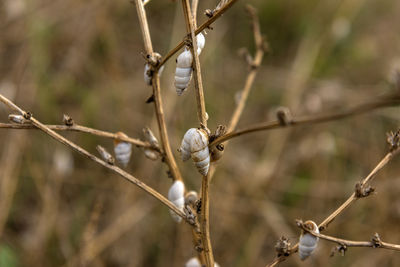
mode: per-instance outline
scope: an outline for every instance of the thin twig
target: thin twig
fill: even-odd
[[[135,0],[137,12],[139,20],[140,27],[141,29],[144,42],[145,50],[150,57],[153,53],[153,50],[150,33],[147,21],[146,13],[144,9],[144,5],[142,1],[143,0]]]
[[[231,7],[234,3],[238,1],[239,0],[230,0],[230,1],[223,6],[223,7],[213,14],[214,15],[210,18],[195,30],[195,35],[199,34],[201,32],[208,27]],[[163,65],[176,53],[185,45],[185,40],[183,40],[174,48],[165,55],[162,59],[160,63],[157,67],[158,69]]]
[[[359,198],[354,192],[344,203],[327,217],[323,222],[318,225],[319,229],[321,232],[327,229],[330,223],[338,216],[347,208]],[[385,156],[375,167],[359,184],[363,187],[370,183],[379,171],[382,170],[399,151],[397,146],[396,149],[389,152]],[[282,255],[274,259],[270,264],[266,265],[266,267],[271,267],[275,266],[280,262],[284,261],[287,257],[297,252],[298,248],[298,242],[290,249],[291,253],[288,256]]]
[[[321,239],[336,243],[341,247],[341,249],[345,251],[348,247],[364,247],[379,248],[400,251],[400,245],[383,242],[380,238],[380,237],[376,232],[375,234],[371,239],[371,241],[355,241],[343,239],[315,232],[310,230],[300,221],[299,223],[298,221],[298,226],[305,231]]]
[[[165,152],[165,160],[169,167],[170,173],[174,180],[182,180],[182,177],[177,165],[170,146],[165,120],[160,89],[160,82],[158,72],[155,68],[152,78],[152,83],[156,115],[160,134],[163,151]],[[148,55],[152,56],[153,52],[150,35],[147,20],[146,13],[144,9],[143,4],[141,0],[136,0],[137,11],[141,28],[146,51]],[[156,66],[152,66],[153,68]]]
[[[140,147],[156,149],[158,152],[162,153],[162,151],[156,148],[149,143],[138,139],[123,136],[113,133],[96,129],[75,124],[71,126],[63,125],[46,125],[49,129],[59,131],[72,131],[88,133],[94,135],[107,138],[116,139],[133,144]],[[26,124],[4,123],[0,123],[0,128],[21,129],[38,129],[37,127],[31,124]]]
[[[194,76],[196,97],[198,118],[201,125],[207,127],[207,119],[205,106],[203,86],[201,74],[201,68],[199,58],[197,51],[197,45],[196,36],[194,30],[195,27],[191,9],[190,7],[189,0],[182,0],[183,11],[185,19],[187,31],[190,37],[192,45],[191,44],[190,49],[193,55],[193,62]]]
[[[255,9],[251,6],[247,4],[247,10],[251,18],[252,23],[253,27],[254,38],[256,47],[256,52],[254,58],[250,64],[251,69],[246,79],[244,88],[241,92],[240,100],[236,107],[236,108],[231,118],[227,131],[230,132],[235,129],[243,111],[250,91],[254,82],[257,73],[262,61],[265,51],[264,47],[265,47],[263,39],[261,33],[259,24],[259,20]]]
[[[20,108],[4,96],[0,94],[0,101],[12,109],[18,112],[31,122],[34,126],[38,128],[59,142],[63,143],[65,145],[70,147],[76,151],[97,163],[109,169],[118,174],[130,182],[134,184],[152,196],[157,199],[178,215],[184,219],[187,216],[170,201],[158,192],[130,174],[125,171],[114,165],[111,165],[100,159],[79,146],[60,135],[35,119],[31,114],[26,112]]]
[[[206,267],[214,267],[214,260],[211,242],[210,236],[209,223],[209,204],[210,200],[209,197],[209,193],[210,177],[214,166],[210,163],[210,168],[207,176],[204,176],[202,180],[201,195],[201,217],[200,221],[201,237],[203,247],[205,256],[206,263]]]
[[[243,128],[243,129],[227,133],[227,134],[220,137],[211,142],[209,146],[213,146],[228,140],[245,134],[276,129],[321,123],[342,119],[348,117],[357,115],[373,111],[373,110],[386,107],[395,106],[400,104],[400,96],[396,95],[385,97],[380,100],[377,100],[358,105],[358,106],[350,108],[346,111],[339,112],[320,115],[316,115],[300,117],[292,120],[289,124],[283,124],[277,120],[260,123]]]

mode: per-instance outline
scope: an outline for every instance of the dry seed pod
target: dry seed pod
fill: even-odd
[[[202,266],[200,262],[197,257],[194,257],[190,259],[186,262],[185,267],[202,267]],[[218,263],[214,262],[214,267],[219,267]]]
[[[182,141],[180,151],[182,156],[182,160],[185,161],[191,157],[200,173],[205,176],[208,172],[210,163],[210,155],[208,147],[208,135],[205,131],[201,129],[191,128],[186,132]]]
[[[177,65],[175,75],[175,85],[178,96],[182,95],[182,94],[187,88],[191,79],[192,75],[192,65],[193,57],[189,49],[185,48],[185,50],[178,56],[177,61],[176,59]]]
[[[117,160],[119,162],[125,167],[127,166],[130,160],[132,151],[132,145],[133,144],[116,139],[114,141],[114,153]],[[121,132],[117,132],[116,134],[118,138],[124,137],[124,138],[128,137],[127,135]]]
[[[159,146],[157,138],[156,138],[151,130],[147,127],[146,127],[142,129],[144,130],[143,131],[146,141],[148,141],[153,147],[157,147]]]
[[[169,190],[168,195],[168,199],[179,209],[183,211],[184,206],[185,202],[184,195],[184,185],[182,181],[176,180],[172,185]],[[173,219],[177,222],[181,222],[182,218],[179,216],[174,212],[170,210],[170,213]]]
[[[159,156],[159,154],[153,150],[151,149],[145,148],[144,151],[145,156],[150,159],[153,160],[157,160]]]
[[[115,161],[111,154],[107,151],[106,150],[105,148],[99,145],[97,145],[96,148],[99,153],[104,160],[109,164],[113,165],[115,162]]]
[[[21,124],[28,123],[28,122],[22,115],[10,114],[8,117],[9,121],[19,124]]]
[[[301,260],[304,260],[311,255],[314,250],[316,249],[318,242],[319,238],[314,236],[309,233],[303,231],[300,237],[299,244],[299,255]],[[304,224],[307,228],[317,233],[319,233],[319,231],[318,227],[315,222],[311,221],[306,221]]]

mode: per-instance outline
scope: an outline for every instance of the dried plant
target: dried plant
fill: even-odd
[[[144,47],[142,52],[144,60],[143,84],[152,88],[151,97],[145,102],[153,104],[158,128],[156,135],[147,125],[141,125],[136,128],[143,129],[144,139],[131,137],[117,129],[110,132],[80,125],[78,120],[64,114],[60,125],[45,124],[39,120],[41,114],[33,114],[8,97],[0,90],[0,101],[10,109],[9,122],[0,123],[0,128],[20,130],[40,130],[57,141],[138,187],[169,209],[173,219],[177,223],[183,222],[179,227],[189,227],[192,241],[192,252],[197,254],[195,258],[188,258],[186,266],[220,266],[215,262],[218,255],[212,245],[210,211],[212,180],[220,160],[225,157],[229,141],[234,138],[252,133],[277,129],[284,129],[331,122],[389,107],[400,105],[400,96],[398,92],[377,97],[363,103],[321,114],[316,114],[297,116],[296,108],[281,107],[276,110],[275,119],[252,124],[246,123],[238,129],[238,125],[265,55],[272,50],[262,33],[256,9],[248,4],[245,8],[251,20],[255,51],[253,56],[245,49],[240,51],[249,69],[236,107],[229,112],[231,116],[226,126],[221,123],[216,129],[209,129],[208,120],[214,118],[214,114],[206,110],[206,84],[202,81],[208,78],[203,71],[199,54],[207,48],[205,31],[213,35],[211,25],[233,6],[238,0],[221,0],[215,7],[205,10],[206,20],[198,27],[197,18],[198,1],[181,0],[186,31],[179,43],[164,56],[154,49],[150,31],[148,19],[145,7],[150,1],[134,0]],[[346,201],[330,214],[318,225],[314,222],[318,217],[304,222],[299,219],[296,223],[300,230],[298,243],[293,245],[289,238],[282,236],[275,244],[276,258],[265,266],[276,266],[298,252],[302,261],[317,253],[316,248],[323,241],[337,243],[332,252],[339,252],[344,255],[350,247],[362,247],[379,248],[400,251],[400,245],[383,242],[377,232],[370,241],[353,241],[322,234],[334,220],[356,201],[374,195],[375,189],[370,185],[376,176],[400,151],[400,130],[386,134],[390,150],[367,176],[355,184],[355,190]],[[180,148],[176,147],[168,131],[169,114],[164,109],[165,104],[160,77],[164,67],[183,47],[184,51],[177,58],[175,81],[178,98],[187,93],[190,82],[194,83],[194,93],[196,101],[196,110],[189,111],[197,114],[197,121],[192,123],[192,128],[184,130]],[[119,218],[101,234],[95,234],[100,214],[103,207],[103,199],[101,195],[86,226],[81,252],[68,258],[67,265],[72,266],[79,264],[86,265],[96,257],[103,249],[131,226],[131,222],[137,220],[153,207],[144,200],[139,203],[145,207],[141,210],[139,205],[134,207],[135,213],[127,213]],[[126,169],[130,161],[135,161],[134,147],[140,148],[148,159],[166,164],[168,171],[166,176],[173,180],[167,195],[132,174]],[[115,158],[103,145],[96,145],[100,158],[59,133],[71,131],[107,138],[113,141]],[[198,169],[192,168],[190,176],[201,176],[201,187],[198,191],[190,187],[189,178],[182,173],[173,151],[180,151],[183,161],[192,159]],[[60,189],[60,184],[56,183],[51,190],[51,183],[42,185],[39,180],[38,184],[49,204]],[[299,76],[293,75],[293,83],[301,89],[302,79],[309,75],[307,71]],[[57,201],[48,206],[45,215],[57,211]],[[273,216],[274,207],[265,216],[269,218],[279,216],[279,211]],[[14,195],[16,185],[5,179],[11,190]],[[308,58],[305,62],[312,62],[314,56],[307,51]],[[250,180],[254,170],[250,168],[246,170]],[[286,226],[276,226],[275,231],[278,232]],[[117,234],[113,233],[112,229],[123,229]],[[10,153],[11,159],[15,160],[18,156]],[[4,223],[6,216],[2,215],[0,222]],[[315,42],[315,50],[319,49],[318,42]],[[298,92],[293,91],[293,96],[298,96]],[[273,240],[269,240],[272,250]],[[7,198],[4,205],[9,206]]]

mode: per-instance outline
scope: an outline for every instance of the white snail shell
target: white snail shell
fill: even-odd
[[[146,141],[148,141],[153,147],[157,147],[159,146],[157,138],[156,138],[150,128],[146,127],[144,129],[143,127],[143,131]]]
[[[175,75],[175,83],[176,91],[179,96],[186,90],[188,86],[192,76],[192,65],[193,57],[189,49],[185,48],[185,50],[178,56],[177,61],[177,65]]]
[[[176,180],[172,185],[169,190],[168,195],[168,199],[179,209],[183,211],[184,206],[185,202],[184,195],[184,189],[185,191],[184,185],[182,181]],[[170,209],[170,213],[173,219],[177,222],[181,222],[182,218],[172,211]]]
[[[202,267],[202,266],[200,262],[197,257],[194,257],[190,259],[186,262],[185,267]],[[214,267],[219,267],[218,263],[214,262]]]
[[[28,122],[22,115],[10,114],[8,117],[8,119],[12,122],[19,124],[23,124]]]
[[[319,238],[314,236],[309,233],[305,232],[300,236],[299,245],[299,255],[301,260],[304,260],[311,255],[314,250],[316,249],[318,242]],[[313,231],[319,234],[319,230],[317,225],[312,221],[307,221],[303,224],[307,224],[312,227]]]
[[[208,137],[207,133],[203,130],[194,128],[191,128],[186,132],[182,141],[180,150],[183,162],[191,157],[195,164],[198,170],[203,176],[207,175],[209,169],[210,163],[210,155],[208,145]]]
[[[144,151],[145,156],[150,159],[153,160],[157,160],[159,156],[159,154],[153,150],[151,149],[145,148]]]
[[[205,44],[205,38],[203,34],[201,33],[200,33],[196,36],[197,46],[197,51],[198,55],[200,55],[203,48],[204,48]]]
[[[132,151],[132,144],[127,142],[121,141],[116,139],[115,141],[114,139],[114,153],[117,160],[119,162],[125,167],[127,166],[130,160]],[[117,135],[123,137],[127,137],[124,133],[120,132],[118,132]]]
[[[192,75],[192,68],[193,56],[191,52],[187,47],[178,57],[176,61],[177,65],[175,75],[175,83],[176,91],[179,97],[186,90],[190,82]],[[203,34],[199,33],[196,37],[197,47],[197,51],[198,55],[200,55],[205,45],[205,38]]]

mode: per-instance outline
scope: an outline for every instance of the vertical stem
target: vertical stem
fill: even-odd
[[[206,267],[214,267],[214,261],[211,242],[210,236],[209,225],[209,187],[210,181],[213,165],[210,165],[210,169],[206,177],[205,175],[202,180],[201,201],[202,201],[201,206],[201,219],[200,224],[201,234],[201,238],[203,246],[206,263]]]
[[[201,68],[197,51],[197,46],[195,30],[193,18],[191,10],[189,3],[189,0],[182,0],[183,9],[186,25],[187,31],[192,41],[192,46],[190,46],[191,51],[193,55],[193,62],[194,76],[196,96],[197,106],[197,111],[199,122],[206,127],[207,125],[205,104],[204,97],[203,87],[201,73]]]
[[[152,55],[153,51],[152,43],[148,25],[147,20],[146,14],[142,0],[135,0],[137,12],[141,29],[144,42],[145,50],[148,55]]]
[[[156,115],[163,149],[166,155],[165,159],[170,169],[170,171],[174,180],[181,180],[182,182],[182,177],[177,165],[174,157],[172,153],[168,137],[165,120],[164,114],[161,94],[160,89],[160,81],[159,76],[156,70],[153,75],[152,82]]]

